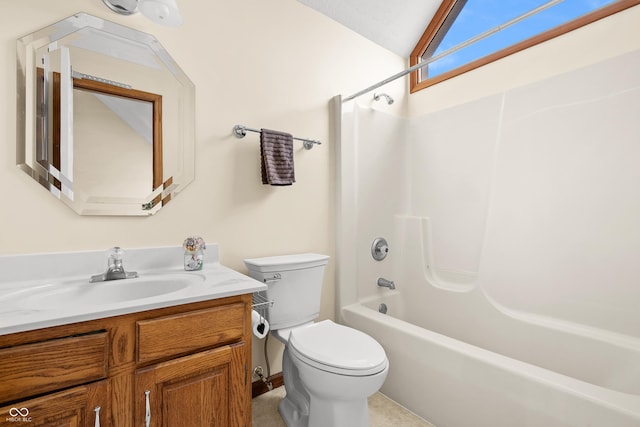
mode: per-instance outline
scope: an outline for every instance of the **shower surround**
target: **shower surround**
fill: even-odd
[[[640,262],[640,196],[640,50],[554,77],[462,105],[421,116],[397,117],[385,112],[381,102],[369,108],[351,100],[338,108],[339,134],[338,163],[338,315],[345,324],[367,331],[385,347],[390,359],[390,373],[382,392],[438,426],[610,426],[640,425]],[[381,263],[370,258],[370,245],[377,236],[389,240],[390,255]],[[377,277],[395,280],[395,291],[376,287]],[[389,307],[387,316],[377,312],[383,302]]]

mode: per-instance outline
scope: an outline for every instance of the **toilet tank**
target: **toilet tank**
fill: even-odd
[[[265,311],[265,316],[272,330],[292,327],[306,323],[315,319],[319,314],[324,271],[330,256],[318,254],[306,253],[302,254],[246,259],[244,261],[250,276],[255,279],[265,283],[268,288],[266,292],[267,297],[274,305]]]

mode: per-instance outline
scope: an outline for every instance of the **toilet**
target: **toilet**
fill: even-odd
[[[329,260],[329,256],[309,253],[304,254],[248,259],[243,260],[251,277],[268,285],[267,298],[275,303],[265,313],[272,335],[285,344],[282,364],[286,395],[279,405],[279,412],[288,427],[369,427],[367,398],[378,391],[386,379],[389,364],[383,347],[370,336],[360,331],[326,320],[314,323],[319,314],[321,292],[324,270]]]

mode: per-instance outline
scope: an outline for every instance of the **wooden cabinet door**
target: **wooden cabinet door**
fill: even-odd
[[[33,427],[94,427],[98,425],[104,427],[110,427],[108,395],[108,389],[107,380],[87,385],[75,387],[61,392],[51,394],[10,405],[0,408],[0,427],[28,426]],[[99,424],[95,421],[98,414],[95,409],[100,406],[99,415],[100,419]]]
[[[248,427],[250,423],[250,385],[248,381],[245,344],[240,343],[198,353],[137,370],[135,381],[135,426],[157,427]]]

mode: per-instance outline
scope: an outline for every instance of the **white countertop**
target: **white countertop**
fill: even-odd
[[[126,271],[137,271],[140,278],[151,275],[162,277],[176,275],[197,278],[193,284],[177,291],[155,296],[111,303],[74,304],[67,300],[63,304],[37,308],[31,307],[25,301],[44,289],[50,291],[57,286],[66,286],[70,282],[80,283],[84,286],[93,286],[87,281],[92,274],[104,273],[108,251],[98,251],[55,254],[43,254],[16,256],[0,256],[0,335],[37,329],[108,317],[261,291],[266,290],[266,285],[219,263],[217,245],[208,245],[205,255],[204,269],[187,273],[183,267],[183,251],[180,247],[125,250],[124,265]],[[137,279],[121,279],[112,282],[134,286]],[[99,286],[109,286],[109,282],[102,282]]]

